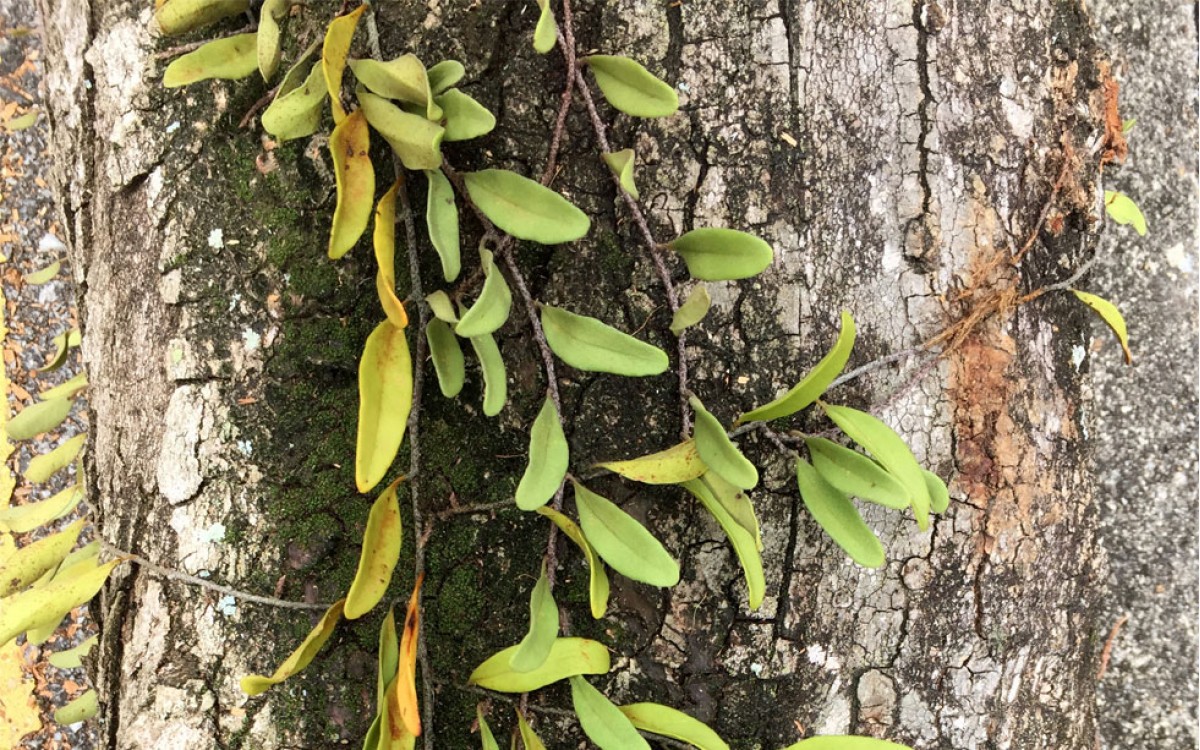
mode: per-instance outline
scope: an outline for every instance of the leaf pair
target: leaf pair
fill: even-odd
[[[598,642],[582,638],[568,637],[555,639],[544,662],[534,670],[520,673],[512,668],[511,659],[521,646],[513,646],[502,650],[486,660],[475,669],[468,679],[468,683],[487,689],[505,693],[522,693],[536,690],[558,681],[582,674],[606,674],[610,667],[610,656],[607,648]]]
[[[364,741],[363,750],[413,750],[416,738],[422,731],[416,690],[415,675],[417,656],[417,640],[419,633],[419,592],[422,580],[418,580],[409,601],[402,635],[398,639],[394,613],[390,609],[380,629],[377,679],[376,716]]]
[[[309,62],[317,49],[317,43],[313,43],[301,56],[285,75],[270,105],[264,110],[261,120],[264,129],[278,140],[285,141],[311,136],[319,128],[324,101],[329,94],[322,64]]]
[[[524,750],[546,750],[545,745],[533,730],[519,709],[517,709],[518,728]],[[482,712],[481,707],[477,707],[476,716],[480,731],[482,750],[499,750],[499,746]],[[516,750],[516,741],[514,737],[512,748]]]

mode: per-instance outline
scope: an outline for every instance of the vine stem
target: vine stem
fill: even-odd
[[[330,604],[300,602],[285,600],[274,597],[257,595],[153,563],[145,558],[118,548],[101,538],[100,543],[101,548],[110,555],[135,563],[145,570],[161,577],[212,591],[244,601],[280,608],[313,611],[323,611],[329,608]]]

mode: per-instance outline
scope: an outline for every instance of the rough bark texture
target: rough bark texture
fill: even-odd
[[[614,141],[638,149],[640,187],[659,241],[696,226],[725,225],[760,233],[776,247],[776,263],[757,281],[710,285],[715,308],[691,341],[695,391],[724,420],[790,386],[831,342],[840,308],[852,309],[862,333],[851,367],[927,340],[988,296],[1023,292],[1069,276],[1094,247],[1096,151],[1103,116],[1098,58],[1087,13],[1075,2],[805,3],[798,0],[622,2],[577,7],[580,48],[634,55],[678,88],[684,111],[662,122],[615,118]],[[366,248],[333,265],[323,257],[333,185],[320,141],[270,149],[236,122],[265,89],[257,80],[162,91],[148,5],[108,0],[43,0],[52,69],[48,73],[66,214],[81,285],[94,426],[91,489],[105,538],[126,550],[259,593],[332,601],[351,579],[368,502],[352,490],[356,353],[378,317]],[[775,748],[808,733],[868,732],[925,748],[1093,748],[1096,739],[1095,672],[1106,625],[1097,620],[1096,522],[1072,347],[1087,341],[1084,312],[1068,295],[1049,295],[1014,312],[987,318],[926,378],[902,362],[835,394],[852,405],[880,404],[893,389],[904,388],[880,413],[907,436],[919,458],[952,482],[953,506],[924,533],[895,513],[864,511],[884,540],[890,563],[877,573],[852,566],[799,506],[789,468],[768,442],[743,441],[767,472],[754,498],[763,522],[768,600],[750,614],[739,570],[717,526],[681,494],[597,480],[597,488],[646,521],[684,562],[683,583],[665,592],[614,578],[613,616],[597,624],[586,615],[586,569],[567,551],[559,590],[573,633],[604,639],[615,651],[610,696],[667,701],[708,721],[737,748]],[[370,717],[376,617],[343,630],[303,677],[249,701],[236,688],[242,673],[270,671],[312,624],[306,615],[220,600],[129,566],[112,581],[101,602],[105,748],[320,747],[359,740]],[[472,666],[521,635],[546,523],[515,510],[437,520],[427,541],[426,628],[437,692],[436,747],[465,748],[477,694],[461,688]],[[483,141],[446,149],[455,164],[540,171],[563,75],[560,58],[531,52],[532,2],[380,4],[383,52],[464,60],[468,91],[499,114],[500,127]],[[572,114],[557,188],[589,210],[596,224],[586,241],[554,249],[522,246],[518,255],[539,299],[597,316],[669,348],[662,291],[601,166],[579,108]],[[478,416],[478,378],[455,403],[426,396],[421,506],[427,511],[510,498],[543,382],[522,316],[515,314],[501,337],[514,398],[497,421]],[[575,466],[665,448],[678,430],[673,377],[632,381],[565,370],[562,382]],[[1064,221],[1015,271],[1004,259],[1032,232],[1061,165],[1064,135],[1077,155],[1057,205]],[[307,41],[333,8],[316,2],[292,26]],[[546,737],[578,738],[571,723],[541,713]],[[565,706],[563,690],[550,689],[534,705]],[[510,713],[493,706],[494,724],[507,730]],[[408,572],[393,583],[398,598],[412,585]]]

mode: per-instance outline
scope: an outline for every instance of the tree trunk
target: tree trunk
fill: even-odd
[[[919,356],[900,360],[833,393],[840,402],[876,409],[951,486],[952,507],[921,533],[911,518],[867,508],[890,559],[878,572],[852,566],[799,504],[789,462],[763,437],[742,440],[765,477],[754,497],[763,526],[767,601],[750,613],[736,560],[717,525],[681,492],[596,480],[596,488],[645,521],[683,563],[683,583],[663,591],[615,577],[611,616],[595,624],[586,614],[587,571],[573,549],[564,552],[558,594],[573,633],[603,639],[616,657],[604,689],[618,701],[661,700],[706,720],[736,748],[776,748],[813,733],[868,733],[925,748],[1092,748],[1096,740],[1095,672],[1107,626],[1097,621],[1096,521],[1073,346],[1085,340],[1086,312],[1069,294],[1050,294],[1016,308],[1016,297],[1070,276],[1094,251],[1104,72],[1086,13],[1076,2],[812,3],[789,1],[651,3],[625,1],[577,7],[578,49],[633,55],[677,88],[683,109],[669,120],[614,119],[613,148],[636,147],[643,202],[659,242],[697,226],[729,226],[763,235],[777,259],[759,280],[709,284],[715,307],[688,340],[693,389],[725,423],[795,383],[832,343],[840,309],[851,309],[861,329],[851,368],[922,343],[956,322],[984,313],[930,370]],[[59,178],[80,287],[92,413],[91,494],[102,535],[115,546],[191,574],[289,600],[334,601],[352,578],[369,501],[353,491],[357,353],[378,318],[367,247],[334,264],[323,254],[334,188],[322,142],[275,145],[236,124],[266,89],[257,78],[165,90],[148,5],[102,0],[43,0]],[[357,744],[371,718],[377,615],[343,629],[305,673],[253,700],[241,695],[238,677],[271,671],[313,624],[309,614],[226,599],[129,565],[113,578],[95,612],[102,623],[103,748],[280,748]],[[463,685],[481,659],[521,638],[547,524],[514,509],[438,516],[448,507],[510,500],[545,381],[519,300],[500,338],[510,377],[510,403],[498,420],[480,416],[477,372],[457,401],[425,389],[418,504],[431,525],[415,530],[406,511],[405,556],[391,594],[403,601],[411,587],[413,543],[426,533],[425,632],[436,699],[435,747],[466,748],[478,694]],[[466,90],[499,115],[495,133],[445,150],[458,168],[500,166],[540,174],[564,76],[561,56],[532,53],[533,3],[446,1],[377,5],[384,57],[412,50],[428,63],[451,56],[467,64]],[[586,113],[572,109],[556,187],[595,217],[587,239],[553,249],[521,244],[517,257],[537,299],[601,318],[672,350],[663,290],[596,153]],[[573,469],[668,447],[680,429],[674,375],[635,381],[562,369]],[[575,724],[538,707],[568,707],[558,687],[531,699],[545,737],[560,747],[581,737]],[[291,52],[313,39],[337,5],[322,1],[291,22]],[[493,726],[508,729],[512,713],[493,705]],[[426,291],[438,277],[424,242]],[[1038,235],[1019,268],[1008,258]]]

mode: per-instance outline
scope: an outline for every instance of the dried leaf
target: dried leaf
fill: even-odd
[[[408,324],[408,316],[403,304],[395,293],[395,226],[396,220],[395,205],[398,192],[403,183],[398,179],[378,202],[374,216],[373,248],[378,268],[376,276],[376,287],[382,308],[393,326],[404,329]]]
[[[344,71],[354,33],[359,19],[367,7],[366,3],[347,14],[331,20],[324,37],[322,52],[322,67],[327,89],[330,95],[331,105],[335,123],[339,123],[347,116],[341,101],[341,88]]]
[[[419,736],[422,730],[415,679],[420,628],[420,590],[423,580],[423,574],[418,577],[408,604],[400,644],[396,676],[388,690],[386,703],[387,709],[388,729],[393,740],[403,739],[406,735]]]

